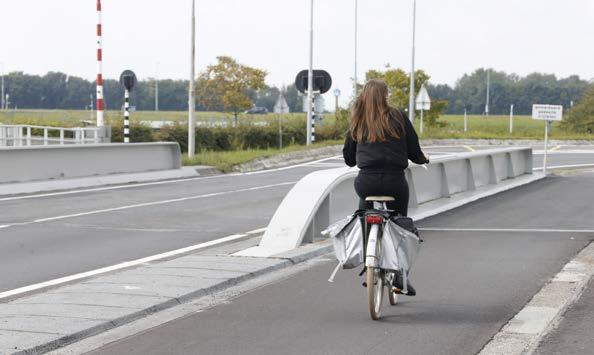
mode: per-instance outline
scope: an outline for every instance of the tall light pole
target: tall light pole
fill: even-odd
[[[307,117],[307,125],[306,138],[307,140],[306,145],[310,145],[312,140],[312,132],[313,110],[313,37],[313,29],[314,1],[310,0],[310,15],[309,38],[309,60],[308,79],[307,110],[308,108]]]
[[[414,122],[415,114],[415,53],[415,46],[416,24],[416,0],[413,0],[413,10],[412,33],[412,54],[411,58],[412,58],[410,78],[409,108],[409,118],[411,122]]]
[[[356,99],[358,95],[358,77],[357,73],[358,69],[358,0],[355,0],[355,17],[354,44],[354,91],[353,89],[354,94],[354,98]]]
[[[155,87],[155,111],[159,111],[159,62],[157,62],[156,64],[156,68]]]
[[[485,115],[488,116],[489,116],[489,109],[490,91],[490,69],[487,69],[487,87],[486,96]]]
[[[3,63],[0,63],[0,67],[1,71],[0,76],[1,74],[1,87],[0,106],[0,110],[4,110],[5,108],[5,103],[4,105],[5,99],[5,90],[4,71],[4,67]]]
[[[191,57],[189,91],[189,100],[188,104],[189,108],[188,131],[188,157],[191,158],[194,156],[195,152],[195,0],[192,0],[191,27]]]

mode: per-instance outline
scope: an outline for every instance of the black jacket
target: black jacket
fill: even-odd
[[[428,162],[420,147],[419,140],[413,126],[407,116],[403,113],[401,113],[404,125],[404,133],[400,132],[400,138],[389,137],[385,142],[367,143],[368,142],[359,143],[355,142],[351,136],[350,132],[347,132],[345,142],[343,149],[343,156],[346,164],[351,167],[356,165],[364,172],[375,172],[382,173],[394,171],[402,171],[408,168],[408,159],[417,164],[424,164]]]

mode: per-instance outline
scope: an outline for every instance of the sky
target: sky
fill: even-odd
[[[453,84],[459,77],[480,67],[487,67],[523,75],[533,72],[553,73],[560,77],[577,74],[586,79],[594,78],[594,0],[417,0],[416,68],[425,70],[431,77],[431,82]],[[268,85],[292,84],[296,73],[308,67],[309,0],[197,0],[197,71],[202,70],[220,55],[231,55],[241,63],[267,70]],[[0,0],[0,70],[44,74],[48,71],[61,71],[93,80],[96,75],[95,46],[96,0]],[[157,77],[164,78],[185,79],[189,77],[190,49],[190,0],[103,0],[104,77],[117,78],[124,69],[133,69],[139,78]],[[359,34],[358,76],[361,80],[368,69],[383,69],[386,64],[409,71],[411,66],[412,0],[359,0]],[[342,91],[341,101],[346,102],[351,94],[351,79],[354,75],[354,0],[314,0],[314,68],[327,70],[333,77],[334,87]]]

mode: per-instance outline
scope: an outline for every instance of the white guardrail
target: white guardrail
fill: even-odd
[[[109,128],[105,127],[79,127],[71,128],[28,125],[0,125],[0,147],[15,147],[39,145],[63,144],[90,144],[109,143],[110,138],[108,132]],[[33,135],[38,132],[42,135]]]
[[[519,148],[515,147],[464,153],[435,159],[426,168],[412,164],[405,172],[410,191],[409,215],[418,220],[496,193],[540,179],[545,175],[533,172],[533,157],[531,148]],[[321,232],[331,224],[353,213],[358,207],[358,198],[354,190],[354,180],[358,173],[358,169],[345,167],[314,172],[301,179],[286,196],[273,216],[259,245],[238,253],[247,256],[270,256],[291,250],[303,244],[322,239]]]

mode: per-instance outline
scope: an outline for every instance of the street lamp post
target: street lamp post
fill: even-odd
[[[191,60],[190,71],[189,94],[189,99],[188,104],[189,108],[188,131],[188,157],[191,158],[194,156],[195,152],[195,0],[192,0],[191,27]]]
[[[310,15],[309,38],[309,58],[308,81],[307,106],[308,111],[307,114],[307,127],[306,136],[307,140],[306,144],[309,145],[312,143],[312,131],[313,109],[313,21],[314,9],[313,11],[314,1],[310,0]]]
[[[156,68],[155,87],[155,111],[159,111],[159,62],[157,62],[156,64]]]
[[[355,22],[354,45],[354,91],[353,89],[354,94],[354,98],[356,99],[358,94],[358,77],[357,73],[358,69],[358,0],[355,0]]]
[[[5,94],[4,89],[5,91],[4,72],[4,67],[2,62],[1,67],[1,87],[0,106],[0,110],[4,110],[5,108],[5,103],[4,105],[5,99]]]
[[[488,116],[489,116],[489,110],[490,92],[490,69],[488,69],[487,72],[487,85],[486,96],[485,115]]]
[[[415,114],[415,46],[416,24],[416,0],[413,0],[413,10],[412,33],[412,48],[411,65],[410,82],[409,105],[409,118],[411,122],[414,122]]]

